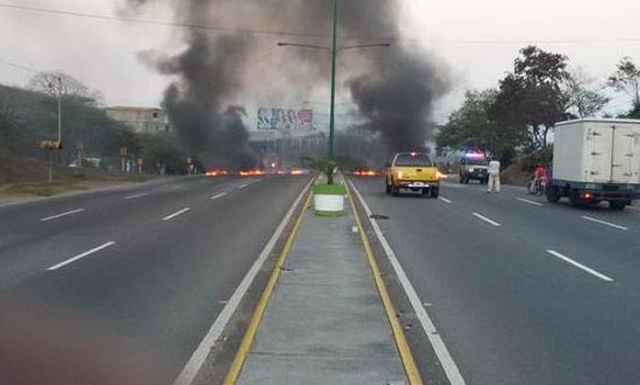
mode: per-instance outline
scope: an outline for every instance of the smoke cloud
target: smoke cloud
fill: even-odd
[[[205,26],[216,26],[215,30],[204,28],[192,28],[181,31],[185,49],[175,55],[166,55],[151,51],[141,54],[142,59],[162,73],[176,78],[165,92],[164,104],[182,142],[188,151],[199,153],[207,152],[209,158],[219,161],[250,163],[247,129],[242,123],[243,108],[235,105],[240,97],[253,103],[270,103],[274,106],[305,100],[317,89],[328,90],[330,73],[330,58],[327,52],[301,48],[276,48],[276,41],[329,46],[333,0],[240,0],[187,0],[179,2],[164,0],[165,4],[172,7],[176,22]],[[339,16],[339,46],[344,47],[369,43],[391,42],[392,48],[366,48],[341,51],[338,70],[340,86],[346,86],[360,113],[371,122],[366,127],[378,134],[388,152],[423,149],[428,133],[427,124],[434,102],[450,89],[446,69],[414,48],[407,50],[397,38],[401,35],[398,25],[400,0],[341,0]],[[127,12],[142,12],[151,2],[147,0],[128,0]]]

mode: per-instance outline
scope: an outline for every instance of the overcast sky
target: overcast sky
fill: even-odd
[[[451,111],[459,105],[466,90],[496,87],[499,80],[510,69],[519,49],[528,44],[536,44],[543,49],[568,55],[571,66],[583,68],[586,74],[603,83],[623,56],[630,56],[640,65],[640,0],[403,0],[402,43],[428,55],[433,55],[450,68],[454,82],[452,92],[438,103],[434,118],[442,123]],[[6,62],[34,70],[62,70],[103,93],[107,105],[157,106],[169,80],[155,73],[139,62],[136,53],[151,48],[175,50],[177,42],[175,27],[170,27],[12,9],[1,5],[16,5],[113,16],[120,0],[0,0],[0,83],[23,86],[33,74],[25,69],[13,67]],[[608,111],[617,112],[628,108],[628,99],[619,94],[607,107]],[[149,17],[158,20],[171,20],[167,11],[158,7]]]

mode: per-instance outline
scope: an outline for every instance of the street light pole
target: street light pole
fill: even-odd
[[[332,34],[332,45],[331,49],[332,55],[331,82],[330,120],[329,135],[329,151],[328,156],[331,161],[335,160],[335,87],[336,66],[337,48],[337,24],[339,0],[334,0],[333,7]]]
[[[337,47],[337,29],[339,10],[339,0],[333,0],[332,36],[332,44],[330,48],[332,56],[331,79],[331,89],[329,133],[328,157],[330,161],[335,161],[335,118],[336,68],[337,54],[342,51],[349,49],[365,48],[372,47],[389,47],[390,43],[382,43],[360,44],[349,46]],[[277,46],[291,46],[325,50],[330,47],[306,44],[291,43],[277,42]]]
[[[58,84],[58,90],[57,94],[58,98],[58,142],[61,142],[61,129],[62,125],[61,110],[61,99],[62,81],[61,76],[57,76]]]

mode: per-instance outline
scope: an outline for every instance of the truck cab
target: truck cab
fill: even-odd
[[[424,195],[429,195],[434,198],[438,198],[440,185],[439,183],[440,175],[434,163],[426,153],[416,152],[401,152],[394,155],[392,162],[387,165],[385,176],[386,193],[390,193],[395,196],[399,195],[402,190],[409,191],[420,192]]]

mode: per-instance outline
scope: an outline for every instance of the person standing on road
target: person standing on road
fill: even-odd
[[[489,164],[489,168],[488,172],[489,172],[488,186],[487,193],[490,193],[495,190],[496,194],[500,192],[500,163],[497,159],[492,159]]]

